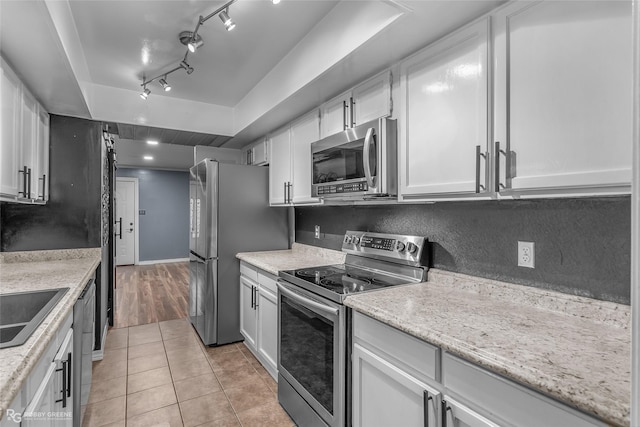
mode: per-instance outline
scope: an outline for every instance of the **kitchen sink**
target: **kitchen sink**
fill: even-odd
[[[23,292],[4,294],[0,294],[0,348],[12,347],[22,345],[31,335],[61,298],[70,288],[59,288],[39,291]]]

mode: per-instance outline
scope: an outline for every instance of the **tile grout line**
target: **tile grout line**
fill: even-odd
[[[175,386],[175,382],[172,373],[171,365],[169,362],[167,351],[165,344],[165,338],[160,327],[160,322],[158,322],[158,328],[160,329],[160,333],[165,356],[167,360],[167,366],[171,380],[171,384],[176,398],[176,403],[178,407],[178,411],[180,415],[182,425],[184,426],[185,424],[184,418],[182,412],[182,408],[179,401],[176,390]]]

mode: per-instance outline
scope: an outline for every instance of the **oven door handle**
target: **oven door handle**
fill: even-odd
[[[374,141],[374,128],[369,128],[366,133],[364,141],[363,160],[363,165],[366,181],[369,187],[375,187],[374,183],[374,179],[372,175],[371,169],[370,158],[370,151]]]
[[[294,300],[302,304],[307,307],[311,307],[320,311],[327,314],[336,316],[339,312],[339,308],[330,307],[312,300],[292,291],[282,284],[283,282],[280,278],[277,281],[277,286],[281,293]]]

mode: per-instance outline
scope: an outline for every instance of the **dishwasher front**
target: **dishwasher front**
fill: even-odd
[[[75,360],[72,361],[73,369],[73,426],[78,427],[82,426],[82,422],[88,401],[91,386],[92,372],[92,356],[94,344],[95,318],[95,282],[93,276],[88,282],[74,306],[73,323],[74,336],[73,353]]]

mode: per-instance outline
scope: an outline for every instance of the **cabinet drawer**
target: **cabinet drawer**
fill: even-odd
[[[353,327],[354,341],[366,347],[374,349],[376,353],[382,352],[392,362],[417,378],[424,381],[433,380],[439,381],[440,350],[439,348],[358,312],[354,312],[353,319]]]
[[[243,261],[241,261],[240,266],[240,274],[245,276],[255,282],[259,281],[258,280],[258,276],[257,269],[254,267],[248,264]]]
[[[270,290],[273,294],[277,294],[276,277],[261,270],[258,273],[258,282],[261,287]]]
[[[445,352],[442,364],[442,378],[447,394],[451,394],[483,413],[489,418],[498,419],[510,424],[523,427],[556,426],[570,427],[585,426],[604,426],[605,424],[593,418],[545,396],[537,392],[450,354]]]

